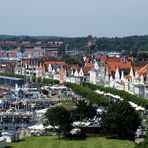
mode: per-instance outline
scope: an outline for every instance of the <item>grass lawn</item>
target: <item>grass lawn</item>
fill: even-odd
[[[71,100],[71,97],[65,95],[61,95],[60,98],[66,100]]]
[[[133,142],[126,140],[120,140],[108,139],[100,137],[95,137],[87,138],[87,139],[83,141],[83,140],[74,141],[66,140],[59,140],[58,141],[57,136],[43,136],[39,137],[31,137],[27,138],[23,141],[12,143],[7,144],[7,147],[10,148],[134,148],[135,145],[134,142]]]
[[[63,102],[59,104],[58,105],[62,106],[67,109],[72,109],[70,108],[76,107],[76,103],[75,103],[71,101],[67,101]]]

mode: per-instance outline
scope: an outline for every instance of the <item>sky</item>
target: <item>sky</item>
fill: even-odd
[[[15,35],[31,35],[40,36],[38,35],[55,36],[79,37],[91,35],[99,37],[119,37],[135,35],[144,35],[148,34],[148,0],[0,0],[0,34]]]

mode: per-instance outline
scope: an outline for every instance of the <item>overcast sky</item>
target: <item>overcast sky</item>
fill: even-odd
[[[108,37],[136,35],[143,35],[148,34],[148,0],[0,0],[0,34],[19,35],[38,35],[71,36],[87,36],[90,34],[94,36],[102,37],[103,36]]]

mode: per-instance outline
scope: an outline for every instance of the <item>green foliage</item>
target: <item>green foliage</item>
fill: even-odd
[[[92,106],[93,105],[88,102],[84,100],[79,100],[76,105],[78,107],[74,110],[72,110],[71,114],[72,112],[72,117],[75,121],[78,120],[82,121],[85,120],[92,119],[96,114],[96,108]]]
[[[22,45],[20,48],[20,52],[22,53],[22,56],[25,51],[24,47]]]
[[[36,82],[36,81],[37,80],[37,82],[46,84],[57,84],[60,82],[57,80],[55,80],[47,78],[43,78],[43,79],[40,77],[39,77],[36,79],[36,77],[34,76],[32,76],[32,82]],[[12,73],[0,73],[1,76],[16,77],[19,78],[26,78],[26,76],[25,75],[21,75]],[[30,77],[28,76],[27,76],[28,78]]]
[[[46,84],[59,84],[59,81],[57,80],[55,80],[47,78],[43,78],[43,83]]]
[[[91,90],[88,88],[77,84],[69,83],[65,83],[66,86],[70,88],[77,94],[87,99],[90,103],[94,103],[99,105],[100,106],[108,106],[109,102],[109,98],[105,96],[96,94],[93,90]]]
[[[64,42],[66,46],[67,44],[67,48],[65,49],[70,50],[81,51],[87,49],[85,47],[87,43],[88,39],[87,37],[83,37],[79,38],[81,37],[77,37],[75,38],[64,38]]]
[[[131,37],[117,38],[118,37],[112,38],[98,38],[97,41],[97,45],[99,49],[106,50],[124,50],[128,52],[133,51],[131,52],[136,52],[138,50],[148,50],[148,36],[129,36]]]
[[[103,91],[107,93],[111,93],[111,94],[120,96],[122,98],[126,101],[131,101],[146,108],[148,108],[148,100],[145,100],[145,99],[131,94],[123,90],[118,90],[114,88],[108,87],[99,86],[88,83],[87,82],[83,82],[82,84],[83,86],[88,88],[92,90],[98,90],[96,89]]]
[[[2,76],[15,77],[20,78],[24,78],[24,76],[22,75],[11,73],[0,73],[1,77]]]
[[[65,102],[65,101],[61,104],[64,108],[68,109],[72,109],[76,107],[76,103],[71,101],[71,97],[67,99],[70,99],[70,102],[69,100]],[[66,97],[65,95],[64,99]],[[62,97],[61,98],[62,100]]]
[[[53,127],[57,126],[59,127],[57,131],[58,133],[59,138],[61,136],[59,135],[63,132],[65,134],[67,134],[71,129],[72,120],[70,114],[65,108],[61,106],[57,106],[57,107],[46,110],[48,111],[45,114],[45,116],[48,120],[50,125],[55,126]]]
[[[65,44],[63,44],[63,45],[59,47],[58,52],[58,54],[62,56],[62,58],[65,54]]]
[[[80,64],[80,60],[77,58],[76,57],[64,56],[63,59],[64,60],[66,64],[78,64],[76,65]]]
[[[120,38],[117,37],[113,38],[106,38],[104,37],[100,38],[94,37],[94,38],[90,35],[87,37],[81,37],[69,38],[59,37],[41,36],[11,36],[1,35],[0,37],[0,41],[16,41],[20,42],[25,41],[29,41],[33,43],[37,41],[41,41],[45,42],[52,41],[62,41],[64,42],[66,46],[66,50],[72,50],[83,51],[87,51],[88,49],[86,46],[88,40],[93,39],[91,40],[95,39],[96,41],[96,48],[92,47],[93,48],[89,50],[92,51],[96,51],[96,49],[101,50],[107,50],[109,51],[114,50],[119,51],[124,50],[127,52],[136,52],[137,50],[141,51],[142,50],[148,50],[148,35],[142,36],[132,36]],[[0,47],[4,50],[8,50],[16,48],[15,45],[8,46],[4,45],[0,45]],[[62,56],[64,49],[62,49],[63,47],[60,50]]]
[[[138,53],[140,54],[136,54],[134,57],[138,59],[140,61],[146,61],[148,58],[148,53]]]
[[[122,102],[117,102],[110,105],[107,111],[107,113],[104,113],[102,116],[102,121],[101,126],[105,133],[110,134],[114,137],[121,138],[130,139],[134,140],[135,134],[136,131],[138,126],[140,125],[141,121],[141,120],[138,113],[137,113],[133,107],[131,107],[129,103],[124,101],[120,101]]]

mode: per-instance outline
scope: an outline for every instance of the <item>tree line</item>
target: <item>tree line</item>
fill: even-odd
[[[141,118],[139,114],[135,110],[127,101],[118,101],[114,103],[110,104],[108,102],[108,98],[102,98],[102,96],[97,94],[92,90],[90,88],[79,85],[78,84],[66,83],[65,85],[70,88],[78,95],[85,98],[80,98],[76,104],[76,108],[66,110],[63,106],[58,106],[51,108],[46,112],[45,117],[49,120],[44,124],[49,125],[51,125],[55,127],[58,126],[56,130],[59,139],[61,134],[62,134],[67,138],[73,139],[73,138],[77,139],[81,139],[86,137],[86,133],[80,132],[81,133],[71,134],[71,130],[74,128],[72,123],[76,121],[85,122],[89,121],[93,126],[93,122],[92,119],[96,118],[99,129],[98,133],[103,136],[106,136],[110,138],[125,139],[127,139],[134,140],[136,131],[141,122]],[[105,110],[101,113],[97,113],[97,108],[102,106],[105,106]],[[81,129],[81,124],[79,128]]]
[[[114,88],[101,86],[99,85],[94,85],[86,82],[82,82],[81,85],[88,88],[92,90],[98,90],[96,89],[103,91],[107,93],[111,93],[111,94],[120,96],[122,98],[126,101],[131,101],[146,108],[148,108],[148,100],[145,99],[137,96],[135,95],[133,95],[123,90],[118,90]]]
[[[118,38],[120,37],[111,38],[103,37],[99,38],[97,37],[93,37],[90,35],[87,37],[76,37],[72,38],[66,37],[61,37],[43,36],[4,36],[0,36],[0,41],[10,40],[22,42],[23,41],[28,41],[33,42],[40,41],[44,42],[53,41],[63,41],[65,45],[65,49],[68,50],[74,50],[91,52],[95,52],[99,50],[106,51],[113,51],[111,50],[118,51],[122,51],[122,50],[129,53],[132,52],[136,53],[138,51],[147,51],[148,49],[148,35],[142,36],[133,36]],[[87,42],[90,40],[94,40],[95,42],[95,47],[93,44],[91,47],[87,47]],[[6,47],[3,49],[7,49]]]
[[[73,92],[74,92],[82,97],[87,99],[89,102],[97,104],[100,106],[108,106],[109,102],[109,98],[106,96],[97,94],[92,90],[84,86],[73,83],[66,82],[65,85],[66,86],[69,88],[71,88]]]

